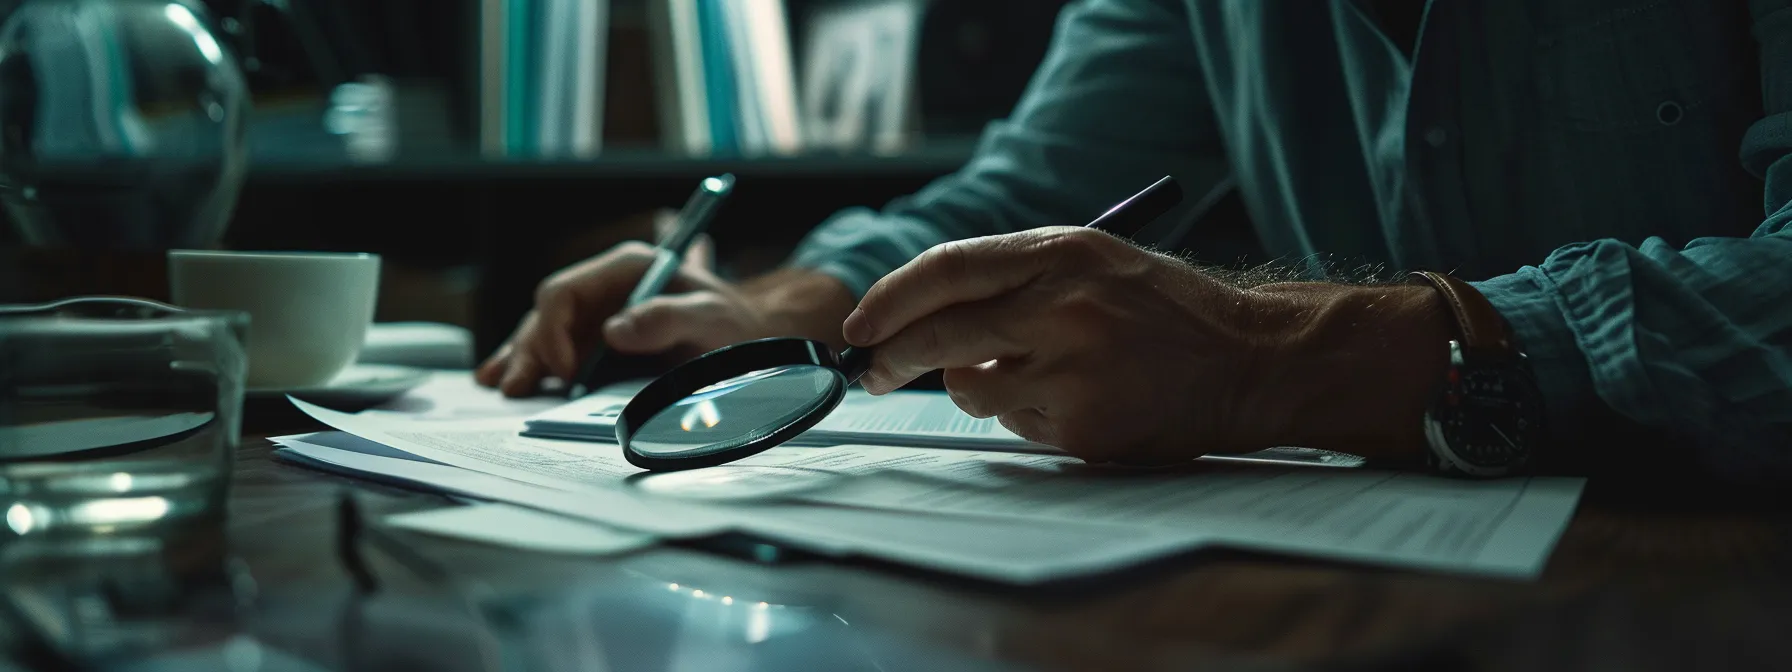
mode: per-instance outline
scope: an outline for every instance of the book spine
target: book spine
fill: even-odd
[[[721,0],[697,0],[699,32],[702,38],[702,68],[707,85],[705,93],[709,117],[709,132],[714,153],[723,156],[738,156],[741,148],[738,136],[737,86]]]

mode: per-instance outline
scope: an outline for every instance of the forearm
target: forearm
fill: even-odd
[[[837,349],[845,346],[840,326],[857,301],[842,280],[828,274],[802,268],[786,268],[749,280],[740,286],[748,302],[765,322],[768,331],[774,335],[806,338],[823,342]]]
[[[1257,441],[1264,445],[1293,445],[1346,452],[1390,463],[1418,463],[1426,453],[1422,419],[1447,369],[1448,343],[1455,331],[1447,307],[1433,288],[1419,285],[1362,286],[1299,282],[1264,285],[1248,291],[1267,308],[1257,312],[1255,332],[1273,335],[1250,367],[1255,380],[1250,389],[1263,398],[1244,400],[1240,408],[1269,410],[1253,420],[1265,434]]]

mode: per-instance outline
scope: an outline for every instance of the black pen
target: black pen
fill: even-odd
[[[624,308],[633,307],[658,295],[677,273],[689,247],[707,228],[721,204],[731,192],[735,179],[731,173],[704,179],[679,213],[674,228],[657,243],[655,259],[628,298]],[[608,349],[601,337],[569,386],[568,397],[576,399],[588,393],[597,370],[606,356]]]

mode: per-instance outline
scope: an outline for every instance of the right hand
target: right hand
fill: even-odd
[[[626,298],[654,260],[655,248],[643,242],[628,242],[553,274],[538,286],[534,308],[524,317],[511,337],[475,371],[479,384],[500,389],[507,397],[533,394],[547,375],[570,381],[599,338],[621,354],[670,354],[692,356],[733,343],[771,335],[767,317],[755,308],[741,289],[715,275],[711,268],[709,242],[705,237],[690,247],[678,274],[660,296],[624,310]]]

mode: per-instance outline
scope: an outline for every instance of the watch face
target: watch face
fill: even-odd
[[[1536,388],[1522,359],[1501,353],[1479,356],[1453,352],[1454,366],[1429,419],[1459,466],[1472,471],[1503,471],[1520,465],[1528,458],[1539,434],[1542,415]]]

